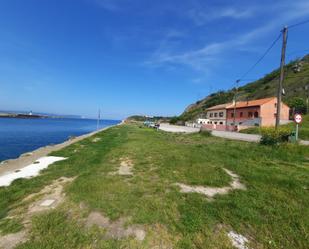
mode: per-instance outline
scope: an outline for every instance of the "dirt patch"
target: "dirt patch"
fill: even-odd
[[[161,224],[155,224],[150,226],[147,230],[147,241],[146,245],[148,245],[144,248],[159,249],[172,249],[176,247],[174,246],[180,238],[176,235],[174,234],[170,234],[167,228]]]
[[[7,249],[11,249],[15,248],[18,244],[25,242],[26,242],[27,238],[27,236],[26,231],[22,231],[14,234],[9,234],[4,236],[0,236],[0,248]]]
[[[63,193],[63,189],[65,184],[73,181],[74,179],[75,178],[71,178],[61,177],[53,182],[52,184],[47,186],[38,193],[33,194],[29,196],[24,200],[28,200],[35,199],[38,197],[42,196],[39,200],[33,203],[29,206],[27,216],[30,217],[35,213],[39,212],[56,208],[59,204],[63,202],[65,197],[65,193]]]
[[[180,192],[184,193],[197,193],[205,195],[210,198],[211,198],[218,194],[226,194],[230,191],[237,189],[245,190],[246,188],[239,180],[239,176],[232,172],[226,169],[224,169],[227,174],[232,177],[232,181],[229,186],[219,188],[217,187],[212,187],[196,186],[192,186],[180,183],[175,184],[181,188]]]
[[[86,227],[91,227],[94,225],[105,229],[106,231],[106,237],[109,238],[117,239],[126,238],[131,236],[140,241],[144,240],[146,234],[142,227],[142,226],[137,225],[133,225],[126,227],[124,226],[128,219],[124,218],[121,218],[115,221],[110,221],[109,219],[98,212],[91,212],[86,221]]]
[[[95,143],[100,141],[102,139],[98,137],[95,138],[91,141]]]
[[[20,232],[13,234],[9,234],[4,236],[0,236],[0,248],[9,249],[13,248],[17,245],[26,241],[28,232],[31,228],[31,217],[39,212],[40,212],[56,208],[60,204],[64,201],[65,197],[65,193],[63,193],[63,189],[66,184],[73,181],[75,179],[73,178],[62,177],[52,182],[53,183],[49,185],[44,187],[40,192],[29,195],[21,202],[25,204],[31,203],[25,212],[23,208],[14,210],[10,213],[10,217],[18,216],[22,213],[23,224],[25,229]]]
[[[238,249],[250,249],[245,245],[249,242],[247,238],[240,234],[235,233],[234,231],[230,231],[228,234],[228,236],[231,241],[233,246]]]
[[[120,165],[118,171],[112,172],[108,174],[111,175],[116,175],[116,174],[124,176],[132,176],[133,174],[132,170],[134,165],[131,159],[127,158],[120,158]]]

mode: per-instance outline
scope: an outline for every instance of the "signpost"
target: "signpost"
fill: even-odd
[[[294,119],[294,120],[296,124],[296,135],[295,138],[297,142],[298,139],[298,127],[299,125],[302,121],[302,116],[299,114],[295,114]]]

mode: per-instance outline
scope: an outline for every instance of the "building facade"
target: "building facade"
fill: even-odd
[[[224,125],[226,125],[226,107],[232,104],[229,103],[227,104],[223,104],[214,106],[207,109],[206,117],[208,120],[207,124]]]
[[[226,107],[226,124],[229,125],[255,126],[275,126],[277,107],[277,98],[271,97],[272,98],[267,98],[249,101],[236,102],[237,105],[231,104]],[[283,103],[281,103],[280,123],[284,123],[288,122],[289,118],[289,107]],[[235,117],[233,116],[235,111]]]
[[[197,124],[207,124],[209,121],[209,119],[203,118],[198,118],[196,121]]]

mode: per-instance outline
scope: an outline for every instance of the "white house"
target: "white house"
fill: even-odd
[[[197,124],[207,124],[209,121],[209,119],[202,118],[198,118],[196,121]]]

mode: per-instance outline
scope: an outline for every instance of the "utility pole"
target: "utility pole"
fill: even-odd
[[[234,104],[233,119],[233,125],[235,128],[236,124],[235,124],[236,122],[236,107],[237,99],[238,89],[238,85],[240,81],[241,80],[237,80],[236,82],[236,86],[234,98]]]
[[[288,30],[287,26],[285,26],[282,31],[283,37],[283,41],[281,54],[280,73],[280,77],[277,95],[277,103],[276,122],[276,130],[280,124],[281,109],[282,91],[282,87],[284,79],[284,75],[285,57],[287,41],[287,34]]]

